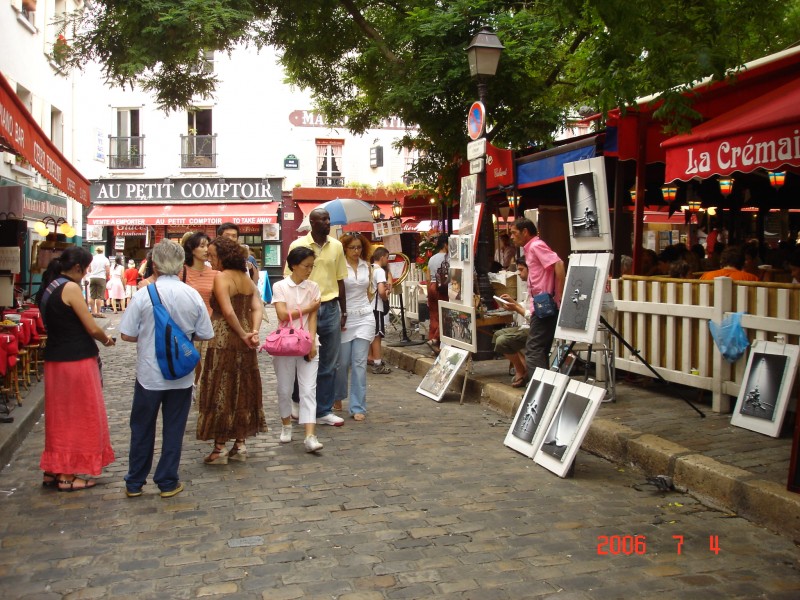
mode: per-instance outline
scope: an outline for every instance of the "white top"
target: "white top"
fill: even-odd
[[[344,280],[346,297],[347,317],[345,328],[341,334],[341,343],[347,343],[356,338],[372,341],[375,336],[375,324],[373,310],[369,300],[367,292],[369,284],[370,270],[369,264],[360,258],[356,270],[347,262],[347,276]]]
[[[429,281],[433,282],[436,281],[436,277],[438,269],[447,257],[447,252],[438,252],[432,256],[429,260],[428,265],[428,274]]]
[[[298,308],[306,307],[321,297],[319,286],[308,278],[297,285],[291,278],[291,276],[287,276],[282,280],[277,282],[272,289],[273,294],[272,303],[282,302],[286,304],[287,309],[291,314],[292,310],[295,323],[297,322]],[[308,325],[308,314],[303,314],[302,318],[303,322],[303,327],[307,329]]]
[[[110,260],[102,254],[95,254],[87,272],[87,278],[99,278],[106,279],[106,268],[110,267]]]
[[[120,279],[122,278],[124,271],[124,267],[121,265],[116,265],[112,267],[111,268],[110,273],[111,277],[116,277]]]
[[[155,320],[153,314],[153,306],[146,286],[134,293],[123,315],[118,328],[120,333],[132,337],[137,337],[137,349],[136,380],[147,390],[158,390],[183,389],[192,386],[194,379],[194,370],[181,379],[167,380],[162,375],[155,352]],[[156,284],[161,300],[173,319],[181,328],[187,336],[200,340],[212,339],[214,334],[210,319],[204,303],[197,291],[180,281],[177,276],[162,276],[158,277]]]
[[[375,292],[375,300],[372,306],[373,310],[383,312],[387,306],[388,300],[385,300],[378,295],[379,284],[382,283],[388,285],[386,274],[383,268],[377,265],[373,265],[373,284]]]

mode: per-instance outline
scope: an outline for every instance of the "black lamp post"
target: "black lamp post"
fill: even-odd
[[[485,168],[478,174],[478,180],[476,194],[476,204],[484,203],[480,224],[475,262],[475,269],[477,274],[478,290],[483,304],[487,307],[491,305],[494,293],[488,275],[494,255],[494,236],[492,215],[486,202],[486,177]],[[496,34],[485,26],[472,39],[467,49],[471,77],[477,77],[479,99],[482,104],[486,105],[487,87],[486,80],[495,75],[501,53],[504,48]]]

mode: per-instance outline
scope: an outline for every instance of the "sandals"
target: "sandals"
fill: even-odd
[[[237,440],[231,449],[228,453],[227,458],[230,460],[245,462],[247,459],[247,451],[244,440]]]
[[[365,420],[367,416],[363,413],[356,413],[352,416],[355,421],[361,422]]]
[[[518,388],[520,388],[525,387],[526,377],[527,376],[524,376],[520,377],[516,377],[512,380],[511,385],[511,387]]]
[[[228,463],[228,452],[223,445],[215,444],[212,452],[204,459],[204,463],[209,464],[215,464],[224,465]]]
[[[98,484],[93,480],[88,480],[76,477],[71,480],[57,480],[57,488],[59,492],[69,492],[80,491],[92,488]],[[83,484],[76,487],[76,482],[80,482]]]
[[[43,474],[42,486],[48,488],[54,488],[58,486],[58,481],[57,474],[45,471]]]

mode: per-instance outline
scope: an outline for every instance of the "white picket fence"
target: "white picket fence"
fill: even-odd
[[[712,391],[712,410],[719,412],[730,412],[732,403],[738,395],[746,364],[747,354],[732,365],[727,362],[716,347],[708,327],[709,319],[718,323],[732,312],[744,312],[741,323],[750,341],[761,340],[774,341],[776,335],[784,335],[786,343],[797,344],[800,336],[800,285],[747,282],[735,282],[728,278],[718,278],[713,281],[635,277],[611,280],[611,290],[615,300],[616,313],[605,317],[619,333],[666,381]],[[616,344],[615,360],[617,368],[643,375],[653,375],[623,344]]]

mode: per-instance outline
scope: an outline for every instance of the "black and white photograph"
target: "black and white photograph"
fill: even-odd
[[[476,336],[476,318],[474,306],[469,306],[453,302],[447,302],[439,301],[440,315],[440,335],[442,343],[446,343],[453,346],[473,352],[477,351]]]
[[[462,260],[460,258],[460,236],[455,235],[451,235],[448,239],[448,258],[451,263]]]
[[[565,392],[561,398],[534,457],[534,461],[561,477],[565,477],[573,461],[605,394],[604,388],[577,381],[572,379],[568,384]]]
[[[730,424],[774,437],[778,437],[783,423],[790,393],[794,383],[798,354],[798,346],[760,340],[753,343]]]
[[[582,253],[571,255],[561,302],[555,335],[557,339],[588,343],[593,343],[597,332],[603,300],[603,296],[610,267],[612,254],[608,253]]]
[[[534,372],[512,423],[504,440],[505,445],[532,459],[539,445],[556,406],[570,378],[552,371],[537,368]]]
[[[417,392],[434,400],[440,402],[455,376],[470,353],[466,350],[451,346],[442,344],[440,353],[437,357],[435,363],[427,373],[417,388]]]
[[[459,239],[460,243],[459,258],[462,262],[470,262],[472,258],[472,254],[471,250],[472,246],[472,235],[462,235]]]
[[[564,164],[565,183],[567,195],[568,222],[570,231],[570,239],[572,251],[611,251],[612,245],[610,226],[608,193],[604,159],[599,157]]]
[[[473,174],[461,178],[461,188],[459,202],[459,231],[463,234],[467,234],[472,233],[473,229],[475,206],[475,201],[477,190],[477,175]]]

